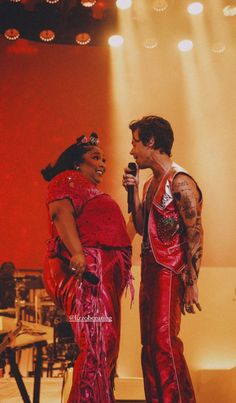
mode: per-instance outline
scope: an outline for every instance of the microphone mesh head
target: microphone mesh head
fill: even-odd
[[[136,176],[137,172],[137,167],[136,163],[132,162],[131,161],[128,165],[128,168],[131,170],[130,174],[134,176]]]

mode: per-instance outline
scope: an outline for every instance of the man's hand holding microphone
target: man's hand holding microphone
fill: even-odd
[[[127,191],[127,193],[128,213],[133,212],[135,206],[134,205],[134,191],[139,189],[138,188],[138,182],[139,184],[138,175],[138,167],[136,163],[134,162],[130,162],[126,168],[124,170],[123,180],[122,183],[125,188]]]

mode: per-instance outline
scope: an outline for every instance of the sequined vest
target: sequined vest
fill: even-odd
[[[176,164],[174,162],[171,168],[163,178],[153,199],[148,221],[148,236],[150,245],[154,256],[157,263],[179,274],[186,266],[187,259],[186,252],[187,245],[183,221],[176,207],[172,193],[172,183],[175,176],[179,173],[184,173],[189,176],[185,170]],[[152,176],[146,183],[144,187],[144,202],[152,180]]]

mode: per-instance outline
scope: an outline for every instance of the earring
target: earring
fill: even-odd
[[[79,165],[75,165],[75,170],[79,171],[80,170],[80,166]]]

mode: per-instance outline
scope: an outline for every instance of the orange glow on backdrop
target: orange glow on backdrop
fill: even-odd
[[[1,219],[1,225],[0,262],[9,260],[14,262],[17,268],[42,268],[45,251],[45,241],[48,237],[47,216],[45,201],[47,183],[41,178],[40,170],[50,162],[54,162],[58,155],[81,134],[95,131],[99,134],[107,156],[108,164],[108,172],[103,185],[105,190],[110,191],[111,185],[109,180],[111,169],[110,145],[111,141],[109,105],[110,98],[108,53],[107,49],[94,48],[89,49],[57,45],[53,48],[39,44],[29,44],[38,51],[33,53],[27,51],[22,53],[22,49],[26,49],[24,43],[19,45],[21,53],[10,52],[16,45],[0,39],[1,52],[3,56],[1,68],[1,156],[0,161],[2,182],[0,191]]]
[[[193,318],[185,317],[182,328],[186,357],[194,373],[198,402],[204,402],[212,400],[226,402],[227,396],[234,397],[232,382],[235,366],[235,294],[235,276],[236,258],[234,254],[236,233],[236,220],[235,209],[236,199],[235,184],[236,161],[235,157],[236,141],[235,133],[236,121],[235,41],[231,31],[236,18],[222,22],[218,1],[210,0],[202,15],[191,16],[179,5],[174,8],[174,2],[169,2],[169,7],[163,12],[157,12],[151,21],[146,1],[136,0],[132,9],[119,11],[120,23],[119,34],[124,35],[124,44],[121,48],[86,47],[38,44],[20,40],[13,43],[0,37],[1,68],[0,81],[1,92],[0,105],[1,116],[0,123],[1,144],[0,153],[1,178],[0,197],[1,224],[0,261],[12,260],[18,268],[42,268],[45,249],[45,241],[48,237],[47,218],[45,200],[47,184],[40,177],[40,170],[50,162],[54,162],[60,152],[80,135],[96,131],[100,136],[107,160],[107,170],[102,187],[117,200],[128,220],[126,194],[121,185],[123,169],[132,158],[129,154],[131,146],[131,134],[128,128],[129,122],[146,114],[157,114],[170,120],[175,133],[173,159],[186,168],[198,181],[204,196],[204,217],[205,239],[203,268],[200,277],[200,295],[203,311]],[[140,276],[140,237],[136,236],[134,242],[133,270],[135,279],[136,297],[134,308],[130,312],[128,299],[123,299],[122,336],[119,368],[120,376],[141,377],[139,350],[138,291]],[[186,32],[194,45],[191,52],[181,54],[177,48],[178,41],[186,37]],[[221,40],[227,45],[223,53],[212,53],[211,44]],[[222,381],[229,377],[222,370],[221,377],[213,372],[221,368],[232,375],[225,387]],[[215,26],[204,14],[206,10],[214,12]],[[141,187],[149,172],[141,172],[140,179]],[[182,24],[182,36],[175,28],[179,19]],[[145,47],[145,43],[157,43],[155,47]]]
[[[41,179],[39,171],[43,167],[80,134],[96,130],[100,135],[109,164],[103,187],[113,195],[120,205],[127,219],[126,193],[121,185],[123,168],[133,158],[129,155],[131,135],[127,123],[146,114],[158,114],[171,121],[175,134],[173,157],[179,164],[185,166],[199,182],[204,194],[204,210],[205,238],[204,264],[208,266],[235,266],[234,246],[236,218],[233,213],[235,202],[235,180],[232,174],[236,169],[234,156],[235,142],[234,129],[236,125],[235,106],[235,46],[231,36],[234,18],[227,17],[220,25],[219,4],[210,2],[201,15],[190,16],[182,6],[175,10],[171,5],[163,12],[154,12],[147,2],[135,1],[130,9],[118,11],[120,20],[119,32],[125,39],[121,48],[84,47],[43,44],[18,40],[15,44],[0,38],[1,66],[1,153],[2,181],[0,202],[2,207],[2,223],[1,261],[13,260],[18,267],[42,267],[45,240],[48,236],[44,202],[46,185]],[[182,22],[183,34],[188,33],[193,41],[194,46],[191,52],[182,54],[177,50],[177,43],[182,38],[178,31],[172,29],[178,21]],[[224,53],[213,53],[209,47],[213,41],[224,40],[227,45]],[[136,237],[134,244],[134,263],[139,264],[140,237]],[[157,41],[157,46],[153,48],[144,46],[151,37]],[[218,14],[214,14],[215,25],[209,22],[209,12],[215,12],[217,6]],[[141,187],[148,173],[141,172]]]

